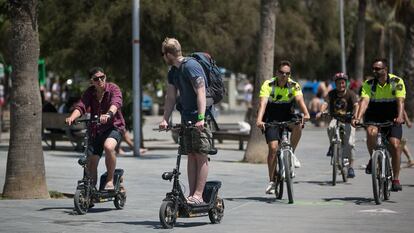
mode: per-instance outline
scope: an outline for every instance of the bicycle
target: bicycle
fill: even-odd
[[[88,210],[94,206],[94,203],[98,203],[103,202],[112,201],[117,209],[123,209],[125,205],[126,201],[126,191],[121,189],[121,183],[123,179],[124,169],[115,169],[114,178],[114,183],[115,189],[110,191],[104,190],[106,180],[107,176],[107,172],[101,175],[100,180],[100,187],[98,191],[96,187],[93,183],[93,181],[88,171],[87,163],[89,132],[89,128],[90,124],[95,123],[99,123],[99,119],[96,115],[90,119],[85,119],[77,120],[74,124],[84,123],[87,125],[86,130],[87,129],[84,140],[84,154],[80,156],[77,163],[83,167],[83,175],[82,179],[77,182],[76,191],[74,197],[74,208],[76,212],[80,215],[86,214]]]
[[[277,155],[278,161],[274,176],[276,185],[275,186],[275,193],[276,199],[282,199],[283,195],[283,186],[285,181],[288,196],[289,204],[294,204],[293,193],[293,187],[292,180],[295,176],[295,168],[293,159],[293,150],[289,138],[289,131],[288,126],[294,124],[300,124],[302,121],[301,117],[297,119],[289,120],[290,121],[275,122],[265,123],[265,127],[279,127],[282,131],[282,136],[279,147],[277,151]]]
[[[336,119],[335,134],[331,141],[330,146],[332,150],[332,155],[330,163],[332,167],[332,186],[336,186],[336,181],[338,170],[341,172],[343,182],[348,182],[347,173],[347,169],[349,165],[349,162],[346,156],[344,156],[343,151],[345,131],[345,122],[351,122],[352,114],[344,114],[346,115],[330,113],[325,113],[322,115],[330,116]]]
[[[387,148],[388,144],[388,141],[385,134],[381,133],[381,128],[391,127],[395,123],[389,121],[382,123],[368,122],[360,124],[357,124],[358,127],[375,126],[378,128],[378,133],[376,139],[376,144],[371,157],[371,166],[372,184],[374,200],[377,205],[381,204],[382,201],[389,200],[392,183],[393,175],[390,159],[390,153]]]
[[[161,224],[164,228],[170,229],[173,228],[178,217],[199,217],[208,215],[212,224],[220,223],[222,218],[224,215],[224,200],[218,196],[218,192],[221,187],[221,181],[210,181],[206,182],[203,194],[203,199],[207,203],[197,204],[188,203],[181,187],[179,178],[180,174],[180,164],[181,158],[180,149],[176,161],[176,166],[172,172],[164,172],[162,175],[162,179],[172,181],[173,183],[172,191],[167,193],[165,198],[163,200],[159,212],[159,217]],[[196,128],[190,123],[186,125],[178,124],[170,128],[159,130],[162,131],[174,130],[179,131],[179,140],[182,140],[182,135],[185,130],[191,130]],[[208,154],[213,155],[217,153],[217,149],[213,148]],[[207,140],[213,140],[211,137]]]

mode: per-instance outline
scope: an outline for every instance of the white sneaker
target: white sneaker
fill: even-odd
[[[300,162],[294,154],[292,154],[293,161],[295,168],[300,168],[301,167],[301,163]]]
[[[264,193],[269,194],[273,194],[275,193],[275,189],[276,185],[275,182],[271,181],[270,183],[269,181],[268,187],[267,185],[266,192]]]

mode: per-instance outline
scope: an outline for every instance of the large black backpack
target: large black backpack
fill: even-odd
[[[225,94],[225,90],[221,72],[216,64],[214,59],[207,53],[203,52],[196,52],[189,55],[199,62],[203,69],[206,75],[207,81],[207,93],[206,98],[211,98],[214,104],[219,103],[223,98]]]

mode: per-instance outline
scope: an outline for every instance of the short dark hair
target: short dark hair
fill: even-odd
[[[105,73],[103,69],[104,68],[98,67],[94,67],[92,68],[88,71],[89,77],[90,78],[95,74],[99,72]]]
[[[388,60],[385,58],[377,58],[371,63],[374,64],[378,62],[382,62],[386,68],[387,66],[388,68]]]
[[[281,62],[280,60],[279,67],[279,68],[283,66],[287,66],[291,68],[291,62],[290,62],[286,60],[282,60]]]

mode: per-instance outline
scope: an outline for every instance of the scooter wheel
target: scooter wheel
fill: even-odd
[[[117,210],[118,209],[123,209],[125,205],[126,201],[126,195],[124,193],[120,193],[116,195],[114,200],[114,204]]]
[[[175,203],[172,201],[163,201],[159,211],[159,216],[162,227],[166,229],[172,229],[174,226],[176,222],[177,216],[177,211],[175,208]]]
[[[91,198],[87,196],[86,197],[85,190],[81,189],[82,190],[78,189],[79,190],[76,190],[74,197],[74,208],[76,212],[80,215],[86,214],[88,210],[93,203],[91,203]]]
[[[214,207],[213,208],[209,210],[209,218],[211,222],[211,223],[216,224],[220,223],[222,218],[224,215],[224,200],[219,197],[217,197],[215,203]]]

